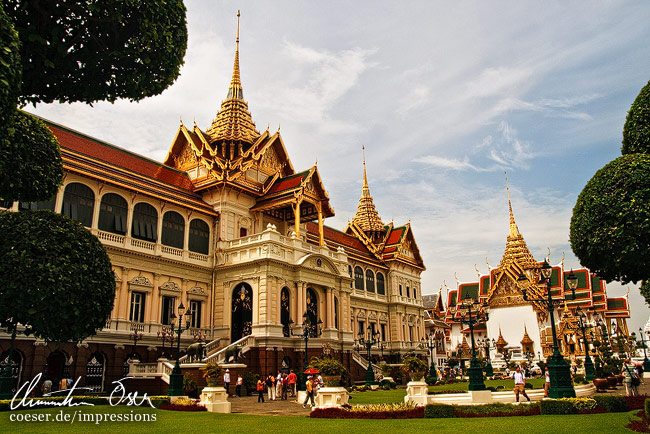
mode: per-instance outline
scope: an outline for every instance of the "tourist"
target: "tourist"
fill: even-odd
[[[48,377],[43,383],[41,388],[43,395],[46,395],[50,393],[52,389],[52,382]]]
[[[638,396],[638,386],[640,383],[640,378],[636,374],[633,366],[629,358],[624,360],[624,361],[621,373],[624,377],[623,383],[625,384],[627,396]]]
[[[530,399],[525,391],[525,382],[526,378],[524,373],[518,365],[515,372],[513,372],[512,377],[514,380],[515,385],[514,386],[514,390],[516,398],[516,402],[519,402],[519,394],[521,393],[525,396],[530,403]]]
[[[291,397],[295,397],[296,395],[296,385],[297,377],[293,370],[291,370],[289,375],[288,378],[288,383],[291,396]]]
[[[59,390],[66,390],[68,387],[68,382],[67,378],[63,377],[62,377],[59,382]]]
[[[311,375],[307,377],[306,386],[306,395],[305,399],[303,403],[303,408],[306,408],[308,401],[311,401],[310,406],[312,409],[315,405],[314,396],[314,380]]]
[[[224,384],[227,394],[228,395],[229,395],[230,377],[230,372],[227,368],[223,377]]]
[[[262,380],[261,376],[259,376],[257,382],[258,402],[259,403],[264,403],[264,383]]]
[[[275,395],[275,376],[271,373],[270,372],[268,376],[266,379],[266,383],[268,398],[268,400],[275,400],[276,396]]]
[[[281,382],[281,399],[283,400],[287,400],[288,398],[288,381],[287,374],[283,373],[281,379],[280,384]]]
[[[238,377],[236,383],[236,397],[241,397],[241,388],[243,384],[243,379],[241,375],[238,375]]]
[[[275,394],[276,392],[276,398],[277,398],[281,399],[282,393],[282,374],[279,370],[278,373],[276,377],[276,386],[275,384],[276,389]]]
[[[549,396],[550,384],[550,375],[548,367],[545,367],[545,376],[544,393],[544,397],[548,397]]]

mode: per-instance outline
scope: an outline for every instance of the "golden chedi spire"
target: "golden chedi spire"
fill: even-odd
[[[356,224],[367,234],[372,233],[376,235],[383,233],[385,227],[375,208],[372,196],[371,195],[369,189],[366,172],[365,153],[365,147],[362,147],[363,153],[363,184],[361,197],[360,197],[357,211],[355,216],[353,217],[352,222]]]
[[[222,103],[220,109],[207,132],[212,137],[212,142],[219,146],[218,154],[227,159],[236,158],[256,141],[260,134],[257,130],[250,114],[247,103],[244,99],[240,75],[239,60],[239,23],[240,11],[237,15],[237,31],[235,57],[232,77],[226,99]]]
[[[533,344],[533,341],[528,334],[526,324],[525,326],[525,330],[524,335],[521,342],[522,346]]]
[[[508,343],[504,338],[503,338],[501,329],[499,326],[499,335],[498,339],[495,344],[497,348],[502,349],[509,344]]]
[[[509,217],[510,221],[509,226],[509,233],[507,237],[506,248],[499,267],[502,268],[506,267],[514,262],[524,269],[539,268],[539,265],[530,252],[522,235],[519,231],[513,214],[508,184],[506,176],[506,184],[509,212]]]

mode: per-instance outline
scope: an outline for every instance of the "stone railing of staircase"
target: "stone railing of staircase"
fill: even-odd
[[[366,371],[368,367],[368,363],[367,359],[362,356],[357,350],[353,350],[351,354],[352,354],[352,359]],[[372,364],[372,368],[375,375],[375,381],[379,382],[383,379],[383,375],[381,371],[376,364]]]
[[[214,362],[222,364],[228,362],[226,359],[226,354],[228,350],[240,346],[241,350],[240,355],[245,353],[252,348],[255,344],[255,337],[252,335],[248,335],[222,348],[217,351],[207,355],[208,356],[202,360],[205,362]]]

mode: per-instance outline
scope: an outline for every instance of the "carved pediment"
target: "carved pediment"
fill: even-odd
[[[517,306],[530,304],[524,300],[523,295],[515,282],[506,276],[504,276],[505,278],[500,279],[497,285],[493,290],[490,298],[488,302],[492,307],[501,306]]]
[[[151,282],[147,277],[140,275],[139,275],[135,277],[128,283],[131,285],[153,288],[153,284]]]
[[[170,280],[160,285],[160,289],[163,290],[173,291],[177,292],[181,292],[181,288],[174,282]]]

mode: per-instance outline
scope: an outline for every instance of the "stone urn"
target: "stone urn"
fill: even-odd
[[[608,383],[607,379],[603,378],[595,378],[593,381],[594,386],[596,387],[596,391],[598,392],[602,392],[606,391],[608,384]]]
[[[609,389],[616,389],[616,388],[618,381],[616,376],[611,376],[606,378],[607,382],[607,385]]]

